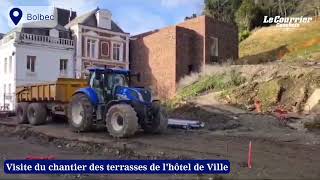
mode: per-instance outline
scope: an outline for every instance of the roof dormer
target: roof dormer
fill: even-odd
[[[97,27],[108,29],[111,29],[111,19],[112,15],[110,11],[105,9],[101,9],[96,12]]]

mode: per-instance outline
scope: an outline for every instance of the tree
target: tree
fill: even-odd
[[[298,5],[302,3],[301,2],[300,0],[276,0],[276,1],[268,3],[267,5],[263,7],[264,9],[268,10],[268,15],[271,16],[276,16],[278,15],[286,17],[291,15],[294,14],[297,9]]]
[[[310,4],[312,8],[314,11],[314,15],[316,16],[320,16],[320,1],[312,1],[314,2]]]
[[[235,23],[235,13],[241,4],[241,1],[243,0],[204,0],[204,7],[203,14],[204,14],[218,20],[225,22],[231,23]]]
[[[242,4],[241,5],[236,13],[236,21],[239,27],[240,31],[250,31],[253,27],[253,21],[258,18],[257,17],[260,11],[259,7],[255,5],[255,3],[251,0],[243,0]]]

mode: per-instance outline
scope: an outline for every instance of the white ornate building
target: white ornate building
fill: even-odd
[[[111,19],[111,13],[107,10],[101,10],[97,9],[76,18],[76,13],[63,9],[55,8],[54,13],[55,17],[55,21],[41,21],[26,23],[16,28],[4,35],[0,35],[0,110],[14,110],[15,106],[15,92],[16,86],[32,83],[36,83],[51,82],[60,77],[78,78],[83,76],[89,66],[129,68],[129,34],[122,31]]]
[[[85,73],[87,68],[92,66],[99,67],[112,67],[128,69],[129,67],[129,40],[130,36],[129,33],[125,33],[112,19],[112,15],[110,11],[102,9],[97,8],[97,9],[77,17],[65,26],[66,28],[70,28],[74,37],[76,50],[75,51],[75,67],[76,77],[81,77]]]

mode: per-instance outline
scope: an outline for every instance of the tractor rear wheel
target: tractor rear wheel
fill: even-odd
[[[28,107],[27,114],[28,120],[31,125],[38,125],[45,124],[47,117],[47,110],[45,106],[43,104],[39,103],[31,103]]]
[[[74,132],[75,131],[82,132],[91,130],[93,125],[92,117],[93,113],[93,106],[88,98],[85,94],[77,94],[73,96],[72,100],[69,105],[68,115],[68,119],[70,126]]]
[[[142,127],[146,133],[150,133],[154,134],[163,133],[167,129],[168,123],[167,113],[165,111],[158,102],[153,102],[152,107],[152,109],[153,119],[143,123],[142,126]]]
[[[106,124],[108,131],[111,136],[119,138],[128,137],[134,135],[138,129],[138,118],[136,113],[132,106],[128,104],[117,104],[112,106],[111,106],[108,111],[106,117]]]
[[[20,102],[22,103],[18,103],[16,109],[17,119],[19,124],[29,123],[28,122],[27,111],[29,103],[25,102]]]

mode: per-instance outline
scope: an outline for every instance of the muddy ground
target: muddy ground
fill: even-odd
[[[320,168],[320,136],[314,133],[297,130],[290,127],[279,125],[278,121],[274,116],[239,112],[226,112],[210,107],[207,114],[206,125],[205,129],[193,130],[170,129],[163,135],[149,135],[139,132],[134,137],[127,139],[115,139],[110,137],[104,128],[97,132],[87,133],[77,133],[71,132],[66,123],[60,121],[41,126],[17,125],[14,118],[1,119],[0,131],[2,135],[0,139],[0,147],[1,159],[11,159],[24,158],[28,155],[52,155],[59,159],[228,159],[231,163],[231,174],[225,176],[195,175],[189,176],[185,175],[169,176],[148,176],[140,175],[130,176],[130,178],[141,179],[202,179],[215,178],[235,179],[320,179]],[[253,145],[253,169],[247,169],[247,157],[249,140]],[[106,176],[112,178],[128,179],[126,176]],[[67,176],[73,178],[80,178],[88,176]],[[54,176],[39,176],[49,179]],[[0,177],[16,177],[0,175]]]
[[[106,154],[102,155],[90,153],[84,153],[80,151],[74,150],[68,150],[54,144],[40,142],[38,138],[32,137],[34,138],[23,139],[15,137],[2,136],[0,139],[0,149],[1,169],[3,165],[3,161],[7,159],[24,159],[31,156],[40,157],[45,157],[52,156],[56,159],[122,159],[117,156],[108,155]],[[67,179],[88,179],[86,178],[95,179],[127,179],[131,178],[138,179],[151,179],[153,178],[160,179],[158,178],[165,179],[171,178],[166,175],[151,176],[143,175],[80,175],[19,175],[10,175],[4,174],[2,170],[1,170],[0,179]]]

